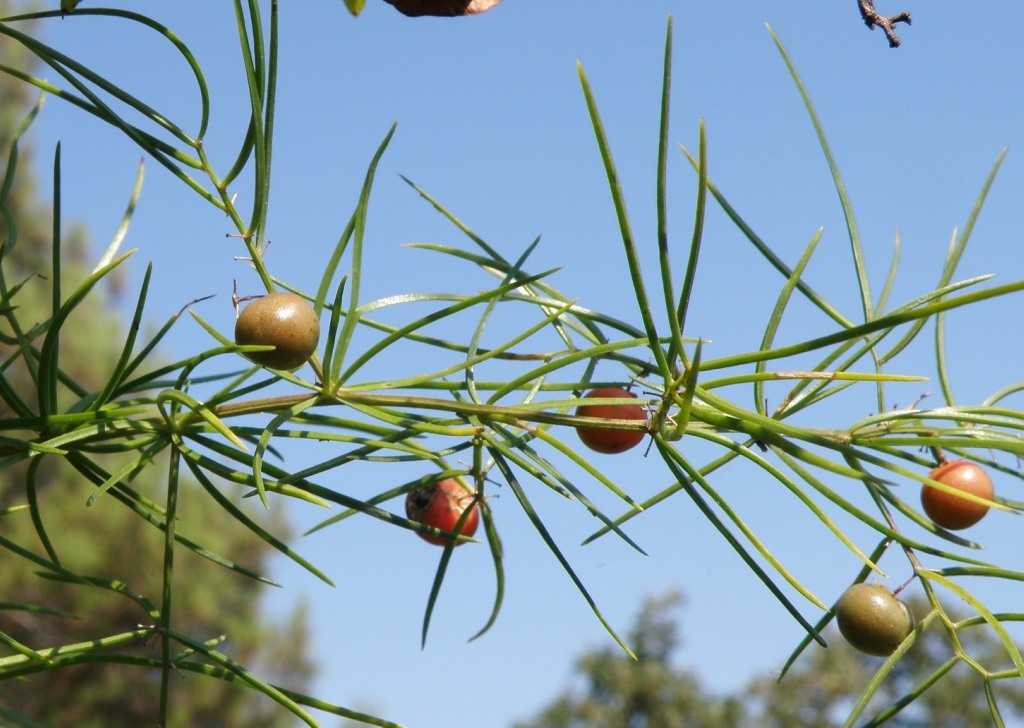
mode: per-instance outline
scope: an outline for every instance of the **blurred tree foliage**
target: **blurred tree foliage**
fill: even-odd
[[[617,645],[610,645],[585,652],[576,660],[576,670],[581,679],[581,689],[570,689],[557,698],[535,718],[516,724],[515,728],[679,728],[683,726],[698,728],[714,728],[744,725],[742,707],[734,698],[720,699],[708,694],[693,671],[677,669],[671,662],[673,653],[680,643],[677,624],[670,611],[681,601],[680,595],[673,592],[662,597],[647,600],[626,639],[638,657],[634,662]]]
[[[280,624],[270,623],[259,611],[261,584],[185,551],[175,562],[175,621],[183,631],[210,639],[225,638],[219,649],[278,684],[304,691],[314,671],[308,655],[305,610],[299,607]],[[162,532],[127,511],[117,499],[105,495],[89,508],[85,503],[95,487],[57,458],[45,458],[35,473],[40,512],[61,563],[75,572],[124,581],[133,591],[158,600],[161,583]],[[9,551],[0,555],[0,633],[35,650],[97,639],[134,629],[149,617],[137,604],[110,591],[85,585],[75,586],[41,577],[37,566]],[[110,664],[84,664],[0,682],[0,710],[20,713],[48,725],[115,728],[155,725],[160,690],[158,672]],[[50,312],[51,214],[31,174],[32,153],[21,141],[15,181],[6,200],[7,216],[0,216],[0,231],[5,279],[10,287],[26,283],[0,307],[16,306],[20,322],[46,322]],[[181,673],[189,688],[179,690],[168,723],[175,726],[292,726],[290,717],[267,698],[218,680]],[[77,309],[62,341],[61,364],[69,379],[89,388],[101,387],[119,351],[123,324],[110,289],[92,296]],[[200,538],[205,547],[259,572],[266,568],[270,547],[241,528],[196,487],[179,512],[178,532]],[[14,131],[31,108],[30,87],[0,73],[0,159],[7,161]],[[0,372],[26,402],[34,403],[33,386],[7,319],[0,317]],[[86,276],[89,247],[83,230],[72,230],[62,244],[65,290]],[[32,552],[46,555],[27,510],[0,516],[0,535]],[[25,504],[27,462],[0,468],[0,511]],[[160,478],[167,468],[145,467],[131,486],[157,502],[163,498]],[[27,67],[24,49],[0,37],[0,64]],[[121,650],[149,657],[159,657],[159,645],[134,643]],[[0,401],[0,422],[15,414]],[[282,531],[281,515],[273,515],[272,528]],[[0,0],[0,13],[9,14],[12,3]],[[0,658],[13,652],[0,645]],[[33,605],[41,609],[11,608],[15,605]]]
[[[825,728],[841,726],[882,660],[851,649],[834,629],[826,633],[827,650],[812,645],[779,682],[773,674],[755,679],[732,695],[716,696],[704,688],[695,672],[672,665],[673,652],[680,646],[679,626],[671,611],[681,600],[676,592],[646,601],[629,635],[638,657],[634,662],[613,645],[586,651],[575,662],[578,684],[564,691],[534,717],[515,724],[514,728]],[[897,728],[980,728],[993,722],[979,676],[961,663],[933,687],[885,724]],[[936,620],[895,668],[873,698],[867,715],[873,715],[896,701],[952,654],[947,634]],[[983,664],[999,664],[1007,659],[1001,643],[984,626],[960,632],[966,651]],[[1024,724],[1024,696],[1009,683],[998,695],[1007,724]],[[925,602],[910,600],[910,607],[918,614],[928,609]]]

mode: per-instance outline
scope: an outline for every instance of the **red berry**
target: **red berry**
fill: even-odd
[[[925,484],[921,491],[921,501],[924,511],[935,524],[945,529],[954,530],[963,529],[973,525],[982,519],[989,510],[989,506],[969,501]],[[994,487],[990,478],[982,468],[975,463],[962,459],[944,462],[929,473],[930,478],[955,489],[991,501],[994,496]]]
[[[577,426],[577,432],[584,445],[597,452],[608,454],[616,454],[624,452],[639,444],[645,437],[646,432],[641,430],[626,430],[586,426]],[[648,421],[648,415],[644,407],[638,404],[584,404],[577,407],[576,414],[581,416],[612,419]],[[632,392],[618,387],[603,387],[592,390],[583,399],[596,398],[637,398]]]
[[[458,534],[471,537],[477,530],[480,519],[476,493],[465,487],[457,480],[449,478],[409,492],[406,498],[405,507],[408,518],[445,531],[454,531],[457,523],[465,511],[471,508],[472,512],[467,516]],[[453,539],[417,532],[420,537],[432,544],[445,546]],[[463,541],[455,541],[454,546],[462,545]]]

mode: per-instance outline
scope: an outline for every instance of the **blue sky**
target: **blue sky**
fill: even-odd
[[[963,222],[1000,149],[1010,148],[961,266],[961,278],[995,272],[999,283],[1024,278],[1024,3],[1002,3],[982,17],[952,1],[883,3],[882,12],[913,11],[914,26],[899,26],[904,45],[895,51],[860,22],[854,2],[738,2],[507,0],[490,14],[464,19],[408,19],[376,0],[355,20],[338,0],[282,3],[280,77],[268,263],[275,275],[310,290],[356,201],[366,164],[393,121],[399,127],[379,169],[369,217],[365,299],[409,291],[477,291],[490,283],[480,272],[429,253],[400,247],[408,241],[469,245],[399,178],[404,174],[429,191],[509,258],[542,235],[530,269],[562,268],[552,282],[587,306],[637,321],[615,219],[576,73],[579,58],[591,82],[611,141],[648,275],[654,275],[654,167],[665,21],[671,12],[676,26],[671,140],[695,149],[699,119],[707,125],[709,175],[757,232],[792,264],[820,226],[826,231],[806,276],[852,318],[859,311],[844,223],[832,182],[805,109],[764,24],[770,23],[791,54],[818,111],[854,204],[876,292],[885,278],[897,233],[902,241],[900,276],[892,296],[894,305],[927,291],[938,276],[951,235]],[[320,676],[315,694],[417,728],[499,728],[526,717],[568,683],[573,655],[609,639],[509,495],[494,504],[507,555],[507,597],[501,618],[489,635],[466,645],[488,614],[494,581],[484,547],[460,548],[438,604],[426,649],[419,649],[420,622],[439,552],[408,533],[362,518],[297,541],[296,547],[337,581],[331,590],[283,562],[274,573],[287,589],[272,596],[269,607],[279,613],[296,597],[309,602]],[[802,632],[682,496],[633,520],[630,532],[651,555],[643,558],[612,538],[576,547],[595,527],[581,507],[537,491],[537,506],[613,626],[625,631],[644,597],[674,587],[686,592],[680,664],[695,668],[710,689],[725,691],[780,665]],[[218,294],[197,309],[206,320],[230,332],[232,278],[243,292],[258,292],[260,282],[233,258],[243,253],[222,215],[153,163],[125,246],[140,248],[130,266],[128,302],[147,261],[155,263],[151,318],[160,322],[192,298]],[[121,135],[51,97],[34,131],[44,181],[55,141],[62,141],[64,215],[87,225],[99,247],[112,234],[127,201],[140,153]],[[755,348],[782,282],[715,207],[710,206],[688,333],[708,338],[715,356]],[[81,16],[48,23],[43,33],[57,48],[93,64],[190,129],[199,109],[183,65],[149,34],[108,19]],[[826,602],[838,597],[859,564],[763,474],[736,467],[715,482],[772,549]],[[141,6],[192,46],[210,81],[215,106],[206,150],[222,167],[237,145],[247,106],[230,3],[181,0]],[[1020,296],[949,316],[950,365],[959,401],[973,402],[1019,378]],[[668,162],[672,236],[681,271],[691,227],[695,177],[681,152]],[[636,452],[598,464],[636,496],[650,495],[668,482],[657,461]],[[987,558],[1023,569],[1014,518],[994,513],[971,533],[988,544]],[[867,390],[818,412],[820,426],[839,427],[872,412]],[[829,330],[828,322],[800,307],[778,336],[788,342]],[[365,467],[337,487],[369,495],[400,478]],[[187,352],[211,342],[187,319],[178,326],[169,348]],[[902,373],[935,373],[926,341],[895,368]],[[1020,601],[1019,586],[979,592],[996,603]],[[910,575],[895,553],[886,559],[894,587]],[[289,511],[301,530],[323,516],[294,506]],[[414,353],[390,364],[397,371],[420,371]],[[896,390],[904,406],[929,386]],[[851,533],[870,546],[872,535],[848,522]],[[1020,482],[995,483],[1018,493]]]

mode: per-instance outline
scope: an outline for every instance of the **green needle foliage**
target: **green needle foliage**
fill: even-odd
[[[125,726],[154,725],[159,716],[159,686],[146,671],[123,666],[151,660],[152,630],[138,625],[152,623],[137,596],[160,594],[163,539],[152,506],[160,496],[167,455],[140,441],[129,459],[105,454],[100,446],[59,457],[9,460],[0,473],[1,537],[5,549],[0,578],[0,652],[2,724],[20,725],[17,713],[39,721],[25,725]],[[177,626],[240,661],[260,666],[270,678],[297,688],[305,687],[313,672],[303,647],[306,641],[304,613],[296,610],[281,629],[259,619],[260,579],[253,578],[271,553],[265,542],[231,526],[235,521],[223,510],[198,507],[203,494],[195,483],[181,483],[193,504],[183,513],[182,538],[201,536],[210,556],[222,554],[222,564],[186,551],[176,566]],[[19,144],[20,125],[30,108],[30,87],[5,76],[0,81],[3,115],[0,119],[0,139],[13,179],[4,199],[3,260],[2,380],[9,394],[0,405],[6,449],[23,448],[25,417],[39,406],[36,383],[53,300],[50,282],[51,213],[41,206],[29,168],[31,156]],[[112,312],[111,286],[93,287],[66,319],[55,356],[57,364],[55,412],[103,411],[110,398],[104,377],[123,374],[125,327]],[[268,700],[233,688],[227,682],[188,677],[189,701],[179,701],[167,711],[168,725],[289,725],[288,717]],[[63,236],[61,268],[66,291],[88,277],[86,240],[80,230]],[[132,485],[89,503],[99,490],[81,475],[80,467],[94,479],[111,472]],[[3,64],[31,64],[18,45],[0,40]],[[238,574],[224,576],[231,559],[238,559]],[[276,529],[285,527],[278,513],[272,520]],[[134,515],[125,506],[141,508]]]
[[[278,1],[234,0],[235,26],[223,30],[237,45],[249,98],[249,122],[223,153],[210,154],[204,139],[213,108],[203,66],[173,30],[138,12],[85,7],[72,14],[137,26],[177,53],[194,81],[199,109],[160,109],[43,42],[34,22],[59,18],[58,9],[0,20],[0,38],[37,56],[57,81],[46,81],[22,60],[3,65],[4,72],[109,124],[228,219],[264,290],[293,290],[310,301],[324,324],[325,343],[306,368],[285,372],[250,366],[230,337],[191,313],[210,339],[208,347],[167,364],[153,353],[179,315],[148,337],[110,330],[109,360],[92,362],[93,378],[78,371],[68,349],[101,284],[132,254],[118,250],[140,188],[133,190],[121,229],[96,269],[81,276],[63,255],[60,210],[60,153],[56,151],[49,257],[35,262],[52,283],[47,297],[30,304],[31,279],[16,262],[20,231],[14,215],[20,130],[9,143],[0,205],[6,225],[0,282],[2,329],[0,462],[11,475],[3,509],[5,557],[70,593],[94,592],[135,614],[130,624],[106,629],[85,615],[90,637],[80,640],[34,629],[1,633],[0,682],[32,674],[60,676],[66,665],[105,664],[151,681],[157,723],[170,726],[197,696],[177,675],[250,694],[306,725],[316,725],[311,708],[375,725],[396,725],[302,694],[249,653],[231,651],[192,618],[199,562],[256,589],[265,579],[214,531],[258,543],[329,583],[323,571],[295,550],[272,515],[283,505],[342,508],[318,528],[343,528],[350,517],[374,518],[393,527],[447,537],[423,616],[424,641],[444,579],[453,572],[456,536],[402,516],[401,497],[427,482],[455,474],[474,484],[485,528],[476,541],[491,552],[496,593],[479,637],[498,619],[506,586],[500,533],[488,494],[500,482],[624,654],[643,659],[644,647],[616,634],[563,550],[558,525],[547,521],[535,495],[547,488],[580,504],[599,524],[589,541],[609,535],[640,551],[623,526],[671,497],[688,498],[806,633],[785,669],[789,671],[829,624],[836,595],[816,595],[756,531],[718,485],[720,470],[743,461],[788,492],[864,565],[850,580],[864,581],[889,551],[926,595],[928,615],[867,683],[845,722],[858,722],[902,660],[914,652],[926,625],[943,624],[952,658],[981,675],[993,718],[1000,712],[996,681],[1019,684],[1024,661],[1007,628],[1024,613],[991,613],[967,587],[971,580],[1021,581],[1024,575],[970,555],[980,545],[933,526],[892,484],[930,482],[924,473],[945,455],[962,456],[1017,478],[996,456],[1024,454],[1024,414],[1005,403],[1023,384],[1007,383],[976,406],[954,403],[945,366],[943,314],[1024,290],[1024,281],[992,286],[986,277],[958,280],[955,271],[1002,158],[997,160],[932,290],[895,305],[889,301],[897,266],[875,298],[850,198],[808,94],[781,42],[775,39],[813,123],[846,220],[860,311],[850,317],[803,277],[821,235],[814,234],[796,265],[789,265],[761,239],[714,182],[703,125],[696,152],[669,153],[672,23],[667,32],[656,177],[657,272],[645,270],[595,93],[581,63],[578,75],[616,217],[637,311],[626,321],[583,307],[552,283],[552,272],[530,270],[531,243],[516,259],[508,259],[420,186],[409,185],[452,224],[467,246],[420,244],[454,267],[467,264],[494,278],[489,288],[471,293],[406,293],[366,301],[361,283],[373,226],[368,212],[377,167],[396,130],[392,126],[369,156],[362,189],[314,288],[308,292],[275,276],[264,259],[275,132],[279,13]],[[750,352],[722,355],[692,335],[686,323],[700,261],[705,212],[717,204],[778,274],[779,293],[761,338]],[[643,431],[664,479],[658,493],[640,502],[577,447],[573,428],[582,425]],[[944,402],[935,407],[892,410],[888,388],[925,377],[899,369],[902,351],[932,329]],[[83,533],[109,541],[96,520],[115,509],[146,544],[148,583],[129,568],[81,558]],[[572,413],[582,393],[597,386],[634,386],[652,419],[589,421]],[[697,197],[684,245],[674,244],[666,217],[666,165],[690,160],[697,175]],[[825,402],[853,389],[870,394],[878,414],[845,424],[807,425]],[[832,322],[829,332],[792,343],[776,343],[776,333],[800,296]],[[6,611],[51,620],[79,610],[78,603],[27,593]],[[962,631],[986,629],[1009,666],[988,666],[965,650]],[[355,467],[372,467],[381,492],[361,498],[334,485]],[[321,460],[294,467],[282,457],[287,446],[304,442],[331,443]],[[834,506],[866,525],[874,536],[859,543],[828,515]],[[71,523],[57,524],[52,501],[84,504]],[[886,710],[895,711],[921,697],[930,683],[912,686]],[[144,322],[151,270],[139,288],[133,321]],[[700,462],[683,445],[695,437],[719,454]],[[788,387],[773,411],[764,404],[765,383]],[[378,363],[414,362],[411,370],[380,378]],[[249,184],[251,207],[242,209],[228,189]],[[606,488],[619,512],[602,511],[594,488]],[[75,473],[75,490],[52,485],[53,473]],[[972,606],[966,621],[949,615],[950,602]],[[204,593],[210,609],[223,613],[235,608]],[[411,462],[421,467],[420,478],[394,474]],[[932,683],[944,679],[949,661],[933,666]],[[1012,512],[1019,504],[1001,498],[992,509]],[[228,525],[213,530],[204,519],[217,517]],[[220,169],[210,158],[235,160]]]

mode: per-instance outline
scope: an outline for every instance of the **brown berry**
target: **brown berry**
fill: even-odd
[[[262,344],[275,346],[274,350],[248,352],[244,355],[252,361],[263,366],[281,370],[293,370],[303,365],[311,356],[318,346],[320,331],[319,321],[313,309],[305,299],[292,293],[277,292],[255,299],[243,309],[236,320],[235,333],[235,342],[240,345]]]

